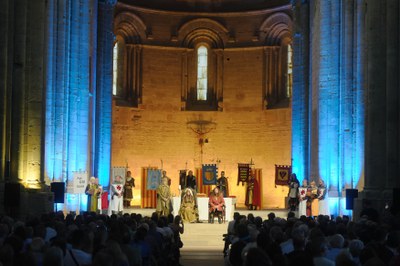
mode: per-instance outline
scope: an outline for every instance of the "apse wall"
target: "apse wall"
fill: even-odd
[[[112,166],[128,166],[136,180],[136,191],[134,205],[140,205],[140,176],[142,167],[163,167],[172,181],[172,192],[178,194],[178,174],[181,169],[193,170],[203,164],[212,164],[217,163],[220,171],[224,170],[229,178],[229,194],[237,196],[238,207],[243,206],[245,198],[245,186],[237,185],[237,163],[249,163],[252,159],[255,168],[262,168],[263,188],[263,208],[284,208],[288,188],[274,185],[275,172],[275,164],[291,164],[291,108],[263,109],[263,48],[241,49],[225,49],[223,59],[223,92],[222,111],[181,111],[182,63],[182,50],[151,47],[144,47],[142,51],[142,104],[137,108],[116,106],[115,101],[113,107],[112,148]],[[197,134],[191,129],[197,130],[196,125],[187,122],[205,120],[216,124],[207,126],[206,131],[212,130],[203,137],[209,141],[203,145],[203,155]]]

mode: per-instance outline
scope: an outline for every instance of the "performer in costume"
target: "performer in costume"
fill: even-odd
[[[98,183],[98,179],[92,176],[89,181],[89,183],[86,187],[85,192],[86,195],[88,195],[88,206],[89,206],[88,210],[92,212],[97,212],[99,209],[99,203],[98,201],[101,195],[102,189],[99,185]]]
[[[321,179],[319,179],[319,182],[317,190],[317,196],[319,204],[319,214],[324,215],[330,215],[329,206],[329,202],[327,196],[327,190],[324,181]]]
[[[157,189],[157,197],[156,212],[157,212],[159,216],[167,216],[172,212],[171,193],[170,188],[168,185],[168,179],[163,177],[161,183]]]
[[[311,180],[310,185],[307,190],[307,216],[318,216],[318,200],[315,200],[317,197],[318,190],[316,186],[315,181],[312,181]]]
[[[252,174],[251,174],[247,183],[246,197],[245,204],[248,208],[250,210],[256,210],[258,205],[259,208],[261,204],[260,193],[259,184],[254,175]]]
[[[198,211],[196,207],[195,206],[195,201],[193,193],[191,189],[190,188],[186,188],[183,193],[183,195],[179,212],[179,214],[184,222],[193,223],[197,221],[198,217]]]
[[[221,225],[222,221],[222,217],[225,205],[224,199],[222,194],[216,186],[213,191],[210,193],[209,200],[209,213],[210,223],[214,223],[214,219],[216,215],[218,217],[218,221]]]
[[[302,185],[299,189],[299,196],[298,194],[299,200],[299,217],[304,216],[302,215],[307,216],[307,196],[308,182],[305,178],[302,183]]]
[[[131,200],[133,199],[133,190],[135,186],[135,180],[131,175],[131,171],[127,171],[124,187],[123,199],[124,207],[130,207]]]
[[[288,195],[289,199],[289,205],[290,211],[295,211],[297,207],[298,203],[298,194],[299,182],[295,173],[292,173],[290,177],[289,184],[289,191]]]
[[[111,186],[111,198],[110,207],[113,215],[114,214],[122,214],[123,210],[123,189],[124,185],[122,179],[123,178],[119,175],[115,177],[114,181]]]
[[[220,191],[223,195],[223,197],[228,197],[229,195],[228,184],[228,180],[226,176],[225,178],[225,173],[223,170],[221,173],[221,177],[217,179],[217,183],[216,184]]]
[[[171,178],[169,178],[166,174],[168,173],[164,170],[162,171],[162,175],[161,180],[163,178],[167,178],[168,180],[168,186],[171,186]]]
[[[193,174],[193,171],[191,170],[189,170],[185,180],[185,188],[191,188],[194,196],[195,202],[195,206],[197,209],[198,204],[197,197],[197,183],[196,178]]]
[[[186,177],[186,181],[185,188],[191,188],[194,192],[197,191],[197,185],[196,178],[193,174],[193,171],[191,170],[189,170],[188,175]]]

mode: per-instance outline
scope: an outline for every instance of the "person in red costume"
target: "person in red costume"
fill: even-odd
[[[209,199],[209,213],[210,223],[214,223],[214,219],[216,215],[218,218],[218,222],[222,224],[222,215],[224,210],[225,204],[223,196],[220,192],[218,188],[216,186],[210,194]]]

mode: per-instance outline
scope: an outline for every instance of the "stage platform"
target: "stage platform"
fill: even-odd
[[[251,213],[255,216],[259,216],[264,220],[268,218],[268,214],[272,212],[275,213],[275,216],[281,218],[287,218],[287,215],[289,211],[286,209],[272,209],[254,210],[240,209],[236,209],[233,211],[238,212],[242,215],[246,215],[246,216],[250,213]],[[130,208],[126,208],[124,209],[124,213],[139,213],[143,216],[147,216],[150,217],[155,210],[155,208],[146,208],[132,207]],[[296,216],[297,218],[297,212],[295,212]]]

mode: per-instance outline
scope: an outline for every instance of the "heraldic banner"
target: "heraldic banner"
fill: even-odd
[[[243,186],[245,182],[247,182],[250,175],[250,165],[248,164],[240,164],[239,162],[238,167],[238,177],[237,184],[238,186],[241,181],[242,183]]]
[[[206,165],[202,165],[202,181],[203,185],[211,185],[216,184],[217,171],[217,167],[216,164],[204,164]]]
[[[275,185],[288,185],[290,176],[292,171],[292,167],[287,165],[275,165]]]
[[[157,189],[161,182],[161,170],[159,169],[150,169],[150,167],[147,171],[147,190],[157,190]]]

